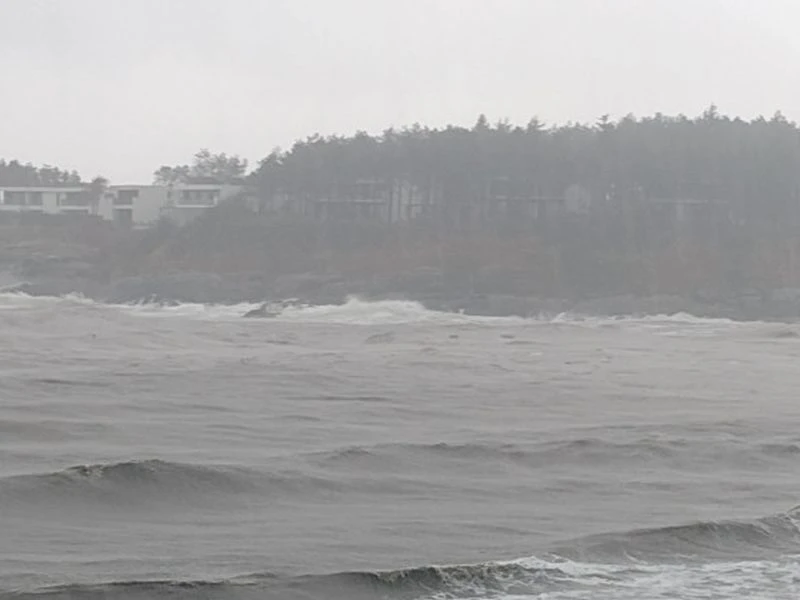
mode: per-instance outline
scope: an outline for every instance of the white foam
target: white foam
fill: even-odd
[[[79,294],[68,294],[64,296],[34,296],[19,292],[0,292],[0,310],[27,309],[32,309],[55,306],[59,305],[64,306],[74,306],[79,305],[88,306],[97,305],[98,303]]]
[[[206,320],[231,320],[240,318],[249,311],[258,308],[261,304],[245,303],[226,305],[191,303],[181,303],[173,305],[168,305],[148,303],[141,303],[132,305],[113,305],[118,309],[133,315],[148,317],[173,317]]]
[[[249,322],[256,323],[285,322],[354,325],[395,325],[421,323],[444,324],[504,324],[532,322],[518,317],[485,317],[465,315],[461,313],[443,312],[428,309],[418,302],[401,300],[366,301],[352,296],[342,305],[308,305],[298,304],[286,306],[277,316],[264,319],[256,318]],[[212,305],[185,303],[172,306],[147,303],[132,305],[117,305],[118,308],[134,315],[153,317],[179,317],[204,320],[239,320],[249,311],[259,308],[261,304],[244,303],[231,305]]]
[[[460,313],[440,312],[427,309],[419,302],[400,300],[366,301],[351,296],[343,305],[331,305],[288,307],[279,315],[278,320],[324,323],[365,325],[382,324],[388,325],[395,324],[426,323],[449,324],[492,322],[510,322],[508,318],[468,316]]]
[[[468,315],[462,313],[442,312],[428,309],[418,302],[406,300],[369,301],[351,297],[343,305],[289,306],[278,316],[277,320],[326,323],[357,324],[394,324],[417,323],[460,324],[487,324],[504,325],[537,323],[575,325],[591,327],[605,327],[611,325],[626,325],[652,330],[687,328],[695,330],[719,330],[743,325],[743,323],[723,318],[703,318],[684,313],[669,315],[604,317],[588,316],[571,313],[561,313],[555,316],[509,317],[499,317]]]
[[[418,303],[407,301],[383,301],[371,302],[352,298],[342,305],[288,305],[277,316],[264,319],[253,318],[252,323],[287,322],[333,324],[393,324],[435,322],[469,322],[475,319],[452,313],[445,313],[428,310]],[[172,306],[147,303],[132,305],[119,305],[118,308],[134,315],[153,317],[178,317],[205,320],[237,320],[242,318],[247,312],[259,308],[261,304],[242,303],[230,305],[211,305],[191,303],[183,303]]]
[[[714,599],[724,600],[794,600],[800,596],[800,564],[795,557],[787,557],[779,560],[669,564],[600,564],[576,562],[564,560],[548,561],[535,558],[522,559],[504,564],[516,564],[535,571],[559,570],[564,575],[554,587],[533,577],[530,582],[520,581],[508,582],[506,593],[491,595],[498,600],[526,600],[535,598],[553,600],[591,600],[598,598],[613,600]],[[447,595],[454,600],[480,597],[483,592],[477,584],[473,590],[464,590],[464,595]],[[434,594],[430,600],[440,597]]]
[[[668,315],[603,317],[564,313],[554,316],[524,317],[494,317],[467,315],[461,313],[443,312],[428,309],[418,302],[406,300],[369,301],[351,297],[342,305],[289,305],[276,317],[264,321],[302,322],[307,323],[359,325],[395,325],[421,323],[449,325],[473,324],[478,325],[506,325],[539,324],[572,325],[590,328],[607,327],[624,327],[631,330],[647,331],[667,335],[710,335],[755,324],[765,325],[759,322],[744,323],[720,318],[703,318],[684,313]],[[85,306],[100,309],[111,309],[142,317],[169,317],[199,320],[226,321],[240,319],[249,311],[259,307],[261,303],[217,304],[183,303],[172,305],[148,303],[112,305],[100,303],[76,294],[59,297],[45,296],[32,296],[22,293],[0,292],[0,310],[29,310]]]

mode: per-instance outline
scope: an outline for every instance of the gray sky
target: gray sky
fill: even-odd
[[[152,171],[162,164],[187,163],[199,147],[239,154],[255,162],[277,147],[314,133],[350,133],[360,128],[372,132],[417,121],[427,125],[472,124],[479,113],[525,123],[534,114],[547,122],[592,121],[602,114],[699,113],[713,101],[725,113],[748,117],[780,111],[800,121],[800,2],[792,0],[225,0],[0,0],[0,66],[3,76],[0,156],[76,169],[86,178],[102,173],[116,182],[150,182]]]

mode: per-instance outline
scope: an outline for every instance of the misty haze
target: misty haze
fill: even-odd
[[[606,0],[336,0],[69,0],[7,0],[0,5],[0,59],[5,83],[0,124],[0,549],[0,600],[143,599],[521,600],[794,599],[800,597],[800,404],[800,135],[798,6],[787,0]]]

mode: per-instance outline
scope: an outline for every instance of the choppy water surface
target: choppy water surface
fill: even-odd
[[[408,302],[350,303],[341,307],[292,308],[276,319],[240,319],[248,307],[116,307],[79,300],[0,295],[0,597],[28,598],[474,598],[611,599],[700,598],[795,599],[800,596],[800,513],[791,509],[800,502],[800,326],[699,320],[688,317],[606,320],[561,318],[554,320],[484,319],[434,313]]]

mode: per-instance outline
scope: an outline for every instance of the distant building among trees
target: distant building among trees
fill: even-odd
[[[747,227],[759,230],[796,230],[800,214],[800,129],[781,114],[749,121],[722,116],[713,105],[697,117],[655,115],[643,118],[627,117],[614,121],[604,115],[594,123],[547,127],[535,118],[522,127],[503,121],[492,124],[482,114],[472,127],[431,128],[415,125],[371,135],[360,131],[351,136],[310,136],[286,150],[274,149],[248,174],[248,162],[238,156],[200,150],[190,164],[158,167],[151,185],[117,186],[100,177],[85,183],[77,172],[0,160],[0,212],[68,212],[92,214],[123,223],[145,223],[158,213],[184,222],[229,198],[247,196],[247,204],[260,213],[292,214],[317,221],[353,221],[395,223],[423,221],[451,231],[491,228],[549,231],[557,220],[588,220],[618,230],[664,237],[693,228],[711,231]]]

